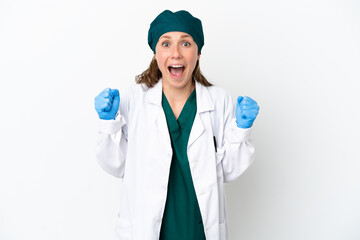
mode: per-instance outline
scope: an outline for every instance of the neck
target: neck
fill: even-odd
[[[163,84],[163,90],[166,97],[170,102],[181,102],[186,101],[191,94],[195,88],[195,82],[193,81],[189,81],[189,84],[181,88],[174,88]]]
[[[189,84],[181,88],[177,88],[171,87],[165,84],[165,86],[163,83],[163,90],[166,97],[168,101],[176,119],[178,119],[184,105],[191,94],[195,87],[195,83],[193,81],[189,81]]]

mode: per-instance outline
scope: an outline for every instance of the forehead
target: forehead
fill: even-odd
[[[192,40],[192,37],[188,34],[184,32],[166,32],[168,33],[164,33],[159,39],[163,38],[172,39],[181,38],[179,39],[186,38],[191,38]]]

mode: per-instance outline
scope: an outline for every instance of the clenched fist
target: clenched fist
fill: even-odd
[[[116,89],[114,89],[107,88],[100,93],[100,94],[95,97],[95,108],[98,114],[100,119],[107,120],[115,119],[119,106],[120,100],[119,91]]]
[[[239,96],[237,100],[236,111],[235,109],[236,120],[237,126],[240,128],[250,128],[252,125],[257,116],[259,111],[259,107],[257,103],[252,99],[249,97],[244,96],[246,97]]]

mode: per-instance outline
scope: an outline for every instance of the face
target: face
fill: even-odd
[[[186,33],[182,32],[169,32],[162,35],[159,39],[156,46],[155,51],[155,57],[157,61],[158,66],[162,74],[163,83],[163,87],[173,88],[177,88],[179,89],[184,88],[191,86],[192,82],[192,74],[195,68],[196,64],[200,57],[197,45],[191,36]]]

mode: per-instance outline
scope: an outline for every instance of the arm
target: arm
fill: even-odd
[[[107,172],[116,177],[122,178],[124,173],[124,169],[127,150],[127,126],[126,121],[128,113],[128,102],[127,98],[122,97],[121,101],[117,90],[106,89],[95,98],[95,108],[99,115],[99,128],[95,150],[98,164]],[[120,110],[118,110],[120,106]]]
[[[250,166],[254,159],[255,149],[250,137],[252,129],[252,124],[258,113],[258,107],[255,101],[247,97],[243,98],[239,96],[236,107],[235,116],[234,115],[233,107],[229,98],[225,107],[225,118],[223,144],[219,154],[222,158],[221,162],[224,176],[224,182],[229,182],[234,180],[237,178]]]

